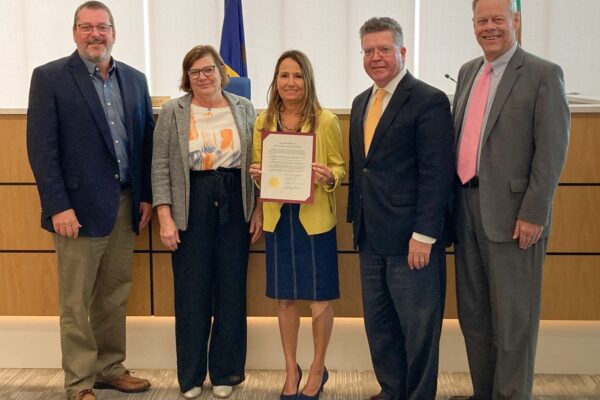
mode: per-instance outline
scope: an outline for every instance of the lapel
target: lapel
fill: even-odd
[[[357,158],[361,165],[365,164],[366,157],[364,153],[364,121],[367,105],[372,92],[372,87],[361,94],[358,97],[355,104],[355,108],[351,114],[353,117],[351,123],[352,130],[356,139],[352,141],[356,144],[352,156]]]
[[[480,59],[473,63],[468,71],[466,71],[464,79],[465,79],[466,85],[460,91],[459,96],[457,100],[456,107],[455,130],[456,136],[461,130],[466,109],[470,93],[476,77],[478,71],[483,63],[483,58],[481,57]],[[459,141],[455,137],[455,144]],[[463,83],[459,81],[459,85]]]
[[[247,121],[246,111],[244,105],[240,102],[238,98],[224,91],[224,95],[229,105],[239,134],[241,151],[241,167],[247,165],[246,160],[249,153],[249,145],[251,141],[248,135],[253,133],[246,130],[246,119]]]
[[[523,63],[524,53],[522,49],[518,47],[515,53],[509,62],[499,83],[487,120],[481,147],[485,145],[486,141],[489,136],[512,89],[521,74],[520,69]]]
[[[389,130],[388,128],[400,112],[405,103],[407,102],[410,96],[410,93],[415,82],[415,78],[408,72],[399,83],[379,121],[378,125],[376,127],[372,141],[365,162],[368,162],[373,155],[383,138]],[[364,137],[363,139],[362,152],[364,154]]]
[[[116,154],[112,140],[109,127],[100,100],[93,84],[90,78],[89,73],[85,65],[76,51],[71,56],[67,63],[69,70],[75,81],[92,114],[105,143],[113,157],[116,161]]]
[[[129,102],[129,95],[134,93],[132,85],[133,80],[129,77],[121,64],[118,64],[116,69],[117,79],[122,99],[124,116],[124,123],[127,135],[129,139],[129,153],[131,158],[135,153],[131,150],[135,148],[135,143],[138,139],[135,134],[135,130],[133,129],[134,123],[131,116],[135,113],[130,112],[129,107],[134,105],[134,102]]]
[[[191,93],[178,98],[178,107],[174,108],[175,119],[180,150],[183,169],[185,171],[189,171],[189,145],[188,138],[190,127],[190,112],[192,96]]]

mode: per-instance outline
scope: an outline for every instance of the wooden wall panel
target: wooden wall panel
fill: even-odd
[[[573,114],[571,140],[567,161],[555,200],[553,224],[544,276],[542,319],[575,319],[600,320],[600,296],[596,295],[596,288],[600,282],[600,159],[600,114]],[[0,233],[0,315],[53,315],[57,313],[55,257],[51,235],[41,229],[39,221],[39,200],[33,178],[28,164],[25,145],[25,115],[0,115],[0,146],[7,151],[0,160],[0,200],[5,205],[0,211],[2,226]],[[170,255],[160,243],[158,219],[155,214],[151,229],[146,229],[135,241],[134,280],[128,310],[129,315],[150,315],[153,306],[155,315],[173,315],[173,293]],[[358,255],[352,251],[352,225],[345,223],[348,186],[344,183],[336,193],[338,220],[337,230],[339,258],[341,299],[333,302],[337,316],[357,317],[362,315],[362,307]],[[264,238],[251,247],[248,281],[248,315],[276,315],[277,302],[265,297]],[[445,318],[456,318],[456,306],[454,276],[454,258],[450,254],[447,258],[447,286]],[[339,116],[342,129],[344,158],[347,167],[349,114]],[[310,316],[310,308],[306,304],[302,306],[302,315]],[[154,269],[149,267],[152,258]]]
[[[148,225],[145,229],[140,232],[140,234],[135,236],[134,243],[134,249],[137,250],[145,250],[145,251],[149,250],[151,237],[150,236],[150,228]]]
[[[456,299],[455,268],[455,260],[453,255],[447,255],[446,258],[447,269],[446,270],[446,293],[444,314],[444,318],[455,319],[457,318],[457,303]]]
[[[600,265],[598,256],[547,256],[545,261],[543,279],[542,299],[541,318],[545,320],[600,320]]]
[[[555,196],[552,229],[550,234],[548,252],[573,252],[580,253],[585,252],[600,253],[600,186],[560,186]],[[598,266],[600,270],[600,256]]]
[[[4,206],[0,208],[0,219],[4,228],[0,230],[0,250],[54,250],[54,245],[51,234],[40,227],[40,204],[36,186],[26,185],[28,186],[0,185],[0,197]],[[135,249],[148,249],[148,227],[141,234],[135,238]]]
[[[0,253],[0,315],[23,316],[50,316],[58,314],[58,284],[55,253]]]
[[[574,114],[572,117],[572,124],[569,148],[567,159],[561,178],[561,182],[574,183],[600,183],[600,141],[600,114]]]
[[[0,221],[2,221],[2,229],[0,229],[0,250],[54,250],[54,246],[51,234],[40,228],[40,204],[36,186],[0,186],[0,200],[3,206],[0,209]]]
[[[5,115],[0,114],[0,149],[2,149],[2,157],[0,157],[0,182],[5,182],[34,183],[33,175],[29,166],[26,148],[26,115]]]
[[[154,294],[153,298],[154,312],[155,316],[174,316],[173,283],[173,277],[171,265],[171,255],[160,253],[158,254],[153,254],[153,272]]]
[[[133,283],[130,292],[127,313],[131,316],[151,316],[151,284],[149,262],[150,258],[150,254],[141,254],[134,254],[133,263]]]
[[[341,299],[333,302],[336,315],[347,317],[362,316],[360,280],[358,265],[358,256],[354,254],[341,254],[339,257],[340,285]],[[264,253],[252,253],[249,260],[247,292],[247,311],[249,316],[272,316],[277,315],[277,301],[266,297],[265,257]],[[171,266],[171,259],[169,254],[154,254],[154,308],[156,316],[174,316],[173,295],[173,278]],[[310,316],[309,303],[301,305],[301,312],[303,316]]]
[[[49,316],[58,315],[58,280],[56,258],[55,253],[0,253],[0,315],[35,316]],[[130,301],[128,309],[128,315],[150,315],[150,286],[148,262],[148,255],[136,255],[134,256],[133,277],[134,281],[130,294]]]

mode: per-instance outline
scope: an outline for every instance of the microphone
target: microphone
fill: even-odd
[[[454,83],[458,83],[457,82],[453,77],[446,73],[444,76],[446,78],[454,82]]]

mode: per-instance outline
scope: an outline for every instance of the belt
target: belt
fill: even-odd
[[[129,182],[125,183],[122,182],[120,187],[122,192],[123,191],[129,189],[131,185]]]
[[[460,182],[460,180],[459,179],[459,184],[464,188],[478,188],[479,186],[479,180],[478,176],[475,176],[468,181],[464,183]]]
[[[225,226],[228,222],[230,211],[230,199],[231,201],[233,183],[234,179],[240,180],[241,174],[241,170],[238,168],[224,168],[220,167],[215,170],[210,170],[190,171],[190,178],[195,179],[199,177],[211,177],[215,179],[215,183],[213,187],[213,196],[214,206],[218,208],[220,226]]]

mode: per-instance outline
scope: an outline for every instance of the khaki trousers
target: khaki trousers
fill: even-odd
[[[131,227],[131,195],[129,190],[123,190],[120,197],[120,207],[115,225],[111,233],[105,237],[80,237],[75,239],[53,234],[58,260],[60,324],[62,364],[65,374],[65,387],[69,397],[82,390],[92,388],[96,380],[101,381],[110,381],[122,375],[126,370],[122,363],[125,358],[126,336],[126,316],[127,300],[132,280],[132,266],[134,234]]]

